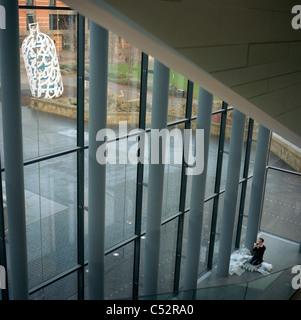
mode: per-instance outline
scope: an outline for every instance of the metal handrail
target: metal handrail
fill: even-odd
[[[241,283],[220,285],[196,289],[194,290],[185,290],[181,291],[177,294],[171,293],[163,293],[158,295],[138,297],[141,300],[149,300],[153,299],[160,300],[169,300],[173,299],[184,300],[233,300],[253,300],[260,299],[289,300],[296,290],[291,285],[291,281],[288,286],[287,280],[292,280],[293,276],[291,270],[293,266],[290,267],[286,268],[262,277]],[[277,290],[273,289],[277,287]]]

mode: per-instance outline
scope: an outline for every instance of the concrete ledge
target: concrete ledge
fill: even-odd
[[[270,148],[271,151],[295,170],[300,173],[301,173],[301,152],[291,146],[284,141],[278,138],[276,137],[278,136],[273,135]]]
[[[111,93],[108,96],[108,105],[107,124],[112,125],[116,125],[121,121],[126,121],[137,126],[139,122],[139,100],[134,100],[128,101],[120,100],[118,96]],[[32,97],[29,107],[34,109],[75,119],[77,118],[76,102],[76,98],[60,98],[55,100],[34,98]],[[301,152],[295,149],[284,141],[274,136],[271,142],[271,151],[295,170],[301,173]],[[169,107],[168,122],[170,122],[185,118],[185,105],[175,105]],[[219,135],[220,126],[219,119],[218,116],[215,120],[213,116],[211,130],[211,135]],[[146,122],[146,126],[150,128],[151,118],[151,105],[147,105]],[[230,138],[231,132],[231,123],[232,121],[231,116],[227,121],[225,136],[226,138]],[[85,121],[89,121],[88,104],[88,100],[85,103]],[[254,123],[253,139],[257,140],[258,123]],[[214,110],[221,109],[221,101],[214,101]],[[193,104],[193,114],[196,114],[197,105]],[[196,121],[192,121],[191,125],[192,129],[195,129]],[[244,142],[247,138],[247,127],[245,131]]]

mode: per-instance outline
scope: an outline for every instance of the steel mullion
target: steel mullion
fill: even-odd
[[[134,254],[133,277],[132,294],[132,298],[136,300],[138,299],[139,291],[139,281],[140,261],[141,239],[142,208],[143,194],[143,177],[144,165],[139,161],[137,165],[136,195],[135,218],[135,234],[137,237],[134,242]],[[146,114],[147,92],[148,65],[148,55],[142,52],[141,61],[141,71],[140,94],[139,124],[139,129],[145,130],[146,124]],[[137,152],[140,153],[140,148]]]
[[[85,18],[81,15],[77,14],[77,19],[77,146],[80,148],[77,154],[77,263],[81,266],[78,270],[78,300],[84,300],[84,228],[84,158],[84,96],[85,92],[84,85],[85,59]]]
[[[217,218],[219,201],[220,188],[221,180],[222,166],[223,160],[224,144],[226,128],[227,113],[228,109],[228,104],[224,101],[222,105],[224,111],[221,115],[220,130],[219,139],[218,152],[215,183],[214,193],[218,193],[218,196],[214,198],[213,203],[212,215],[211,228],[209,244],[208,257],[207,265],[208,269],[212,269],[213,258],[214,252],[214,247],[216,231]]]

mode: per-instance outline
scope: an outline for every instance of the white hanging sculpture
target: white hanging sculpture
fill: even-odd
[[[59,97],[63,92],[63,84],[56,49],[53,40],[47,35],[39,31],[38,23],[29,23],[30,34],[24,40],[22,46],[22,52],[32,96],[46,98],[50,99]]]

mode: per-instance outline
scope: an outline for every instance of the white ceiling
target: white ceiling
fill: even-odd
[[[155,0],[64,0],[66,4],[105,28],[124,38],[143,51],[153,56],[166,65],[212,93],[296,145],[301,147],[301,40],[301,30],[294,30],[291,25],[292,16],[291,9],[297,1],[291,0]]]

